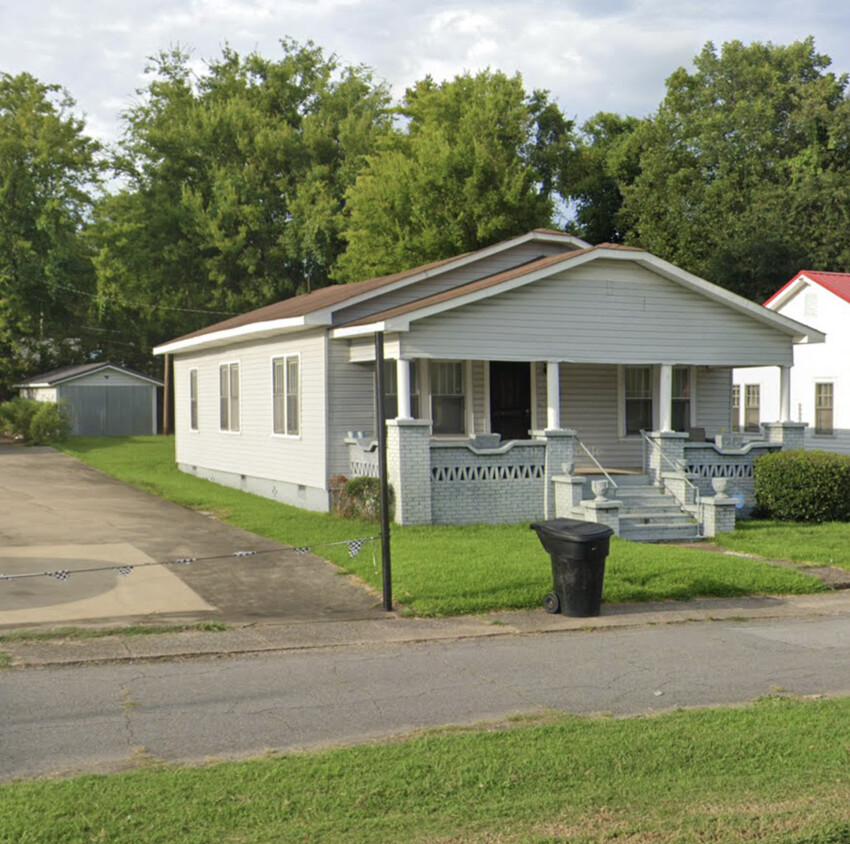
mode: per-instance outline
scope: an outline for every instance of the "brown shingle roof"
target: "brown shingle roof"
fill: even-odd
[[[578,256],[602,249],[635,252],[646,252],[641,248],[624,246],[619,244],[600,244],[575,251],[540,258],[491,276],[481,278],[424,298],[352,321],[346,325],[365,325],[385,320],[486,289],[560,263],[573,259]]]

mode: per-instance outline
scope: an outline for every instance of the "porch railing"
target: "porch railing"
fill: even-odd
[[[585,453],[602,473],[614,489],[618,488],[617,484],[597,459],[576,434],[574,437],[575,440]]]
[[[646,444],[653,448],[657,449],[660,456],[681,478],[687,486],[691,488],[694,494],[694,503],[699,506],[700,500],[700,489],[687,476],[687,467],[674,461],[665,453],[661,447],[648,436],[645,430],[641,429],[640,433]],[[672,489],[667,489],[682,507],[686,508],[688,505],[675,494]],[[660,472],[658,482],[661,483]]]

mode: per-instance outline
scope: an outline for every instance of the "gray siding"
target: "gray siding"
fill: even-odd
[[[177,355],[174,366],[176,449],[177,463],[251,478],[275,480],[325,490],[327,477],[326,434],[326,392],[325,331],[317,330],[297,335],[237,344],[227,347]],[[293,354],[300,355],[300,436],[288,437],[274,434],[272,414],[272,357]],[[240,432],[220,431],[218,365],[238,361],[240,368]],[[190,431],[189,370],[198,368],[199,431]]]
[[[731,398],[732,372],[730,368],[718,368],[714,369],[697,369],[696,398],[696,426],[705,428],[707,437],[713,437],[722,431],[731,432]]]
[[[413,356],[514,360],[557,359],[591,363],[667,363],[728,366],[739,364],[790,364],[792,359],[791,337],[634,264],[611,261],[598,261],[414,323],[402,339],[404,355]]]
[[[350,475],[348,448],[344,441],[348,431],[362,430],[371,437],[375,435],[374,380],[374,364],[350,364],[348,344],[330,341],[328,345],[329,358],[328,375],[328,476],[339,474]]]
[[[474,262],[457,269],[441,273],[432,278],[408,285],[338,311],[333,315],[334,324],[341,324],[427,297],[475,280],[499,273],[540,257],[548,256],[574,250],[574,247],[551,243],[532,242],[527,243]]]

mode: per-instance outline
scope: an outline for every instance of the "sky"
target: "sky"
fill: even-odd
[[[272,59],[280,57],[279,39],[288,36],[301,43],[311,40],[345,64],[366,64],[400,96],[408,85],[430,73],[437,81],[488,67],[522,75],[526,89],[547,88],[566,115],[581,122],[600,110],[643,116],[653,112],[665,94],[665,79],[679,66],[687,67],[708,40],[719,46],[732,39],[786,44],[813,34],[818,51],[831,56],[835,72],[850,71],[850,4],[835,0],[528,0],[522,3],[493,0],[159,0],[0,0],[0,71],[15,74],[26,71],[43,82],[61,84],[73,96],[91,134],[105,142],[116,141],[121,131],[120,113],[136,100],[136,90],[144,85],[147,58],[174,45],[189,49],[199,71],[228,44],[240,54],[256,51]]]

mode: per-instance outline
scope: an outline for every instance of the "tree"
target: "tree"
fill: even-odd
[[[229,314],[248,310],[327,283],[331,268],[344,247],[340,232],[344,194],[390,122],[387,91],[362,67],[339,68],[335,57],[326,58],[318,47],[283,41],[283,57],[275,61],[253,54],[243,58],[227,47],[197,80],[191,73],[188,54],[178,49],[159,55],[150,69],[152,77],[138,104],[125,114],[126,130],[114,167],[126,186],[98,207],[94,237],[98,247],[98,287],[104,314],[112,323],[132,319],[141,349]]]
[[[22,375],[79,359],[86,341],[79,334],[94,286],[90,255],[80,235],[92,202],[91,192],[99,179],[98,144],[84,134],[84,122],[71,113],[75,102],[56,85],[45,85],[28,74],[0,73],[0,396]]]
[[[693,74],[680,67],[667,81],[667,95],[654,117],[639,127],[640,172],[633,184],[624,186],[623,218],[627,220],[634,240],[661,256],[751,298],[761,300],[806,264],[837,270],[850,268],[850,257],[846,237],[850,181],[850,105],[847,98],[847,77],[829,73],[830,58],[816,53],[811,38],[787,46],[757,43],[746,46],[736,41],[725,44],[719,54],[709,42],[695,60]]]
[[[641,123],[639,119],[600,111],[583,125],[575,159],[564,173],[561,193],[575,202],[575,224],[573,228],[576,234],[591,243],[625,243],[626,228],[622,219],[623,190],[634,182],[640,170],[640,151],[636,132]]]
[[[554,193],[573,148],[572,125],[541,90],[526,94],[519,75],[509,77],[500,72],[485,71],[473,76],[468,73],[437,85],[430,76],[408,89],[397,112],[405,125],[386,138],[347,193],[345,238],[349,245],[339,261],[336,277],[347,282],[410,267],[477,248],[552,222]]]

